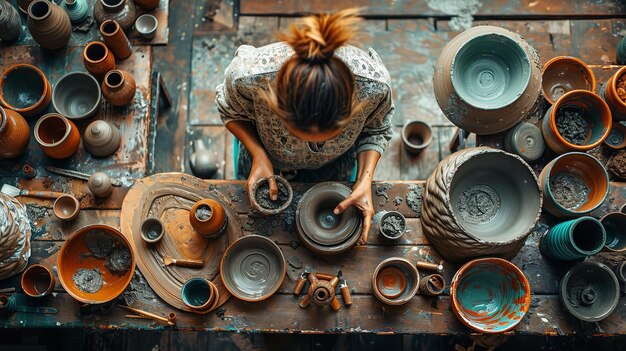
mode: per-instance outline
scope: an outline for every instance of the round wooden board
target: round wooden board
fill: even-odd
[[[191,309],[184,304],[181,298],[181,287],[191,277],[207,278],[215,284],[219,292],[219,302],[215,309],[225,303],[231,295],[225,287],[219,275],[219,268],[222,255],[230,243],[243,236],[242,227],[237,214],[222,194],[215,190],[210,190],[209,183],[184,173],[161,173],[137,180],[123,201],[120,220],[121,231],[129,240],[134,251],[138,267],[148,283],[158,296],[171,305],[181,310],[205,314],[210,310],[199,312]],[[196,232],[191,226],[188,218],[189,210],[196,201],[209,198],[219,201],[223,206],[228,219],[228,225],[225,233],[217,239],[207,240]],[[164,224],[165,234],[157,244],[149,244],[141,239],[140,230],[142,221],[149,217],[159,218]],[[203,269],[196,269],[163,265],[164,254],[176,258],[204,260]]]

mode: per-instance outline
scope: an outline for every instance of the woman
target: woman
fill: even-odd
[[[278,191],[274,177],[275,171],[295,174],[295,181],[349,180],[357,162],[356,180],[352,194],[335,208],[337,215],[350,206],[356,206],[362,212],[364,220],[359,244],[365,244],[374,212],[371,187],[374,170],[392,135],[391,120],[394,110],[391,97],[390,77],[378,55],[371,48],[368,53],[347,44],[356,33],[356,25],[360,20],[353,8],[336,13],[303,18],[301,27],[293,26],[280,38],[285,41],[258,48],[245,45],[239,48],[232,62],[226,70],[224,83],[217,87],[216,101],[221,117],[227,128],[239,141],[238,178],[247,177],[248,193],[258,179],[267,178],[270,189],[270,197],[275,201]]]

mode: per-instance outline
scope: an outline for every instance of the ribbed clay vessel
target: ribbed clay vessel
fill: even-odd
[[[0,158],[11,158],[16,157],[22,154],[28,146],[30,139],[30,127],[24,118],[18,113],[12,110],[6,109],[0,107]]]
[[[122,70],[114,70],[107,73],[102,84],[102,92],[105,99],[113,106],[125,106],[131,103],[134,98],[136,90],[136,84],[134,79],[129,72]]]
[[[117,21],[124,32],[131,28],[136,18],[136,11],[135,6],[132,0],[97,0],[93,12],[95,20],[99,24],[103,23],[105,20],[110,19]]]
[[[28,264],[28,260],[31,255],[30,243],[31,231],[31,225],[25,208],[14,198],[0,192],[0,280],[6,279],[24,270]]]
[[[490,26],[478,26],[463,32],[450,41],[444,48],[435,67],[433,82],[435,95],[440,108],[450,121],[464,130],[482,135],[494,134],[508,129],[527,117],[532,113],[541,91],[541,70],[539,64],[539,58],[535,50],[517,34],[500,27]]]
[[[22,28],[21,24],[21,20],[19,14],[15,8],[8,2],[2,1],[0,4],[0,40],[7,42],[15,40],[20,36]]]
[[[61,2],[61,6],[65,11],[68,15],[72,24],[79,24],[86,20],[89,14],[89,6],[86,0],[64,0]]]
[[[40,146],[45,154],[52,158],[61,159],[71,156],[78,150],[80,143],[80,134],[77,127],[72,121],[61,115],[56,113],[50,113],[41,117],[35,125],[34,130],[35,137]]]
[[[116,68],[115,58],[106,45],[102,42],[98,41],[88,43],[84,49],[83,54],[84,66],[94,77],[100,81],[102,81],[107,72],[108,72]]]
[[[120,145],[121,141],[121,136],[117,127],[108,121],[98,120],[89,124],[84,133],[83,140],[85,149],[91,154],[98,157],[103,157],[108,156],[116,152]]]
[[[138,6],[145,10],[149,11],[154,9],[158,7],[160,1],[158,0],[134,0],[134,3]]]
[[[60,49],[68,44],[71,35],[72,29],[70,20],[67,14],[57,5],[53,2],[49,2],[45,0],[38,0],[31,3],[28,9],[28,27],[35,41],[44,48],[52,50]]]
[[[541,213],[542,198],[537,178],[531,168],[518,156],[496,149],[485,147],[477,147],[456,152],[442,160],[427,180],[423,197],[421,222],[423,230],[428,239],[447,260],[458,262],[481,256],[495,256],[509,259],[515,256],[534,227]]]
[[[132,49],[131,44],[119,25],[115,20],[106,20],[101,24],[100,28],[100,32],[107,46],[114,55],[116,59],[121,60],[128,58],[132,53]]]

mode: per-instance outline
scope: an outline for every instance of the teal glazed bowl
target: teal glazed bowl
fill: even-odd
[[[483,258],[470,261],[464,265],[458,270],[453,278],[450,290],[453,311],[462,323],[478,332],[491,334],[503,332],[513,329],[522,319],[528,311],[530,304],[530,286],[527,279],[521,270],[511,262],[498,258]]]

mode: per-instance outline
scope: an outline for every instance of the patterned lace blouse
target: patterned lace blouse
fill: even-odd
[[[393,134],[391,120],[394,109],[391,96],[390,75],[376,52],[371,48],[368,53],[353,46],[345,46],[335,51],[335,55],[348,65],[355,77],[356,96],[362,108],[338,136],[323,143],[310,143],[299,139],[289,132],[285,124],[269,107],[258,91],[262,89],[267,90],[269,84],[275,81],[276,74],[281,65],[295,53],[286,43],[280,42],[257,48],[247,45],[239,47],[233,60],[226,70],[224,83],[217,87],[216,103],[224,124],[238,119],[253,122],[268,155],[276,168],[283,170],[316,169],[332,162],[354,147],[356,153],[368,150],[374,150],[382,154]]]

